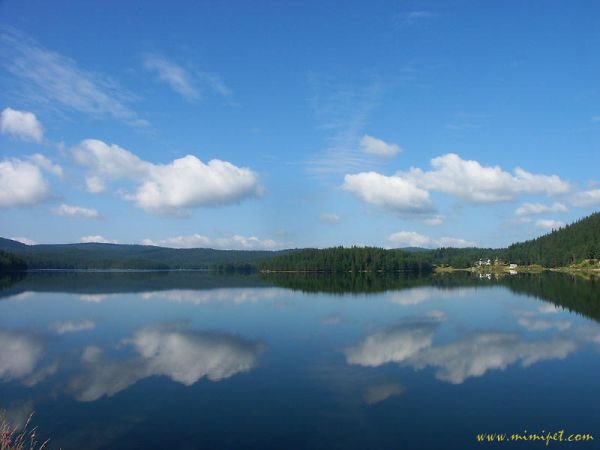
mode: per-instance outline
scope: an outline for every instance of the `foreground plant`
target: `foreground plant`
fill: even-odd
[[[0,412],[0,450],[41,450],[45,448],[49,441],[47,440],[40,444],[37,443],[36,427],[29,429],[29,427],[33,413],[29,417],[23,428],[19,430],[15,427],[13,427],[7,422],[5,417]]]

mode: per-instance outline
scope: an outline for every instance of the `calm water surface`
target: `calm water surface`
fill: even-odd
[[[129,448],[212,449],[276,448],[443,449],[499,448],[499,444],[476,443],[478,433],[556,432],[594,434],[595,443],[549,443],[554,448],[600,448],[600,284],[559,275],[515,276],[497,280],[478,279],[469,275],[421,278],[279,276],[267,279],[256,276],[220,277],[203,273],[39,273],[17,280],[0,280],[0,406],[13,424],[21,424],[33,410],[39,435],[51,437],[52,449],[125,449]],[[546,448],[543,442],[529,442],[513,448]]]

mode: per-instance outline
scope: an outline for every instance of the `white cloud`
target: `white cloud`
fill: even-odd
[[[492,203],[510,201],[522,194],[536,194],[555,195],[568,193],[571,188],[570,184],[555,175],[543,175],[533,174],[520,168],[515,168],[512,174],[503,170],[498,166],[482,166],[479,162],[472,160],[464,160],[456,154],[451,153],[431,159],[432,170],[426,172],[416,167],[407,172],[400,172],[395,176],[423,189],[436,191],[453,195],[463,200],[478,203]]]
[[[73,321],[59,322],[52,324],[50,328],[60,334],[70,333],[82,331],[93,330],[96,326],[96,322],[91,320],[84,320],[80,321]]]
[[[409,247],[430,247],[434,241],[430,237],[422,235],[416,232],[412,231],[399,231],[388,236],[388,240],[402,246]]]
[[[436,247],[441,247],[446,248],[450,247],[455,248],[460,248],[475,247],[478,245],[472,241],[468,241],[464,239],[451,237],[441,237],[436,239],[435,238],[435,243]]]
[[[550,213],[558,213],[567,212],[568,208],[563,204],[557,202],[551,205],[547,205],[539,203],[526,203],[521,206],[515,210],[515,214],[520,217],[537,214]]]
[[[332,224],[336,224],[340,222],[340,218],[337,214],[333,213],[321,213],[319,217],[320,221],[324,223]]]
[[[13,207],[32,206],[42,202],[48,198],[50,194],[50,187],[48,182],[40,170],[38,166],[31,162],[14,158],[0,161],[0,208],[5,207]]]
[[[436,215],[422,221],[427,225],[432,226],[438,226],[444,223],[445,217],[441,215]]]
[[[82,360],[86,365],[86,371],[70,380],[69,387],[79,401],[94,401],[104,396],[111,396],[148,377],[155,376],[163,376],[189,387],[203,377],[216,382],[253,369],[257,364],[259,356],[264,349],[262,344],[226,334],[173,329],[147,328],[139,331],[130,339],[126,341],[136,352],[138,356],[124,360],[115,360],[105,359],[101,350],[96,347],[83,353]]]
[[[209,248],[229,250],[271,250],[283,248],[283,244],[270,239],[262,239],[252,236],[248,237],[240,235],[233,235],[228,237],[216,238],[211,238],[197,234],[194,235],[173,237],[160,240],[143,239],[142,245],[150,245],[177,248]]]
[[[10,237],[11,240],[17,241],[27,245],[36,245],[37,243],[37,242],[33,240],[26,237]]]
[[[228,162],[214,159],[205,164],[194,156],[189,155],[165,165],[154,165],[146,178],[136,192],[126,198],[135,202],[137,206],[149,212],[158,213],[180,213],[192,208],[202,206],[216,206],[236,203],[247,197],[260,195],[261,189],[258,185],[257,175],[248,168],[240,168]]]
[[[382,140],[366,134],[360,139],[360,144],[361,150],[365,153],[374,155],[379,157],[386,158],[390,158],[396,155],[403,150],[396,144],[391,143],[387,143]]]
[[[559,195],[571,191],[571,185],[556,175],[539,175],[517,168],[511,173],[504,171],[498,166],[482,166],[479,162],[472,160],[464,160],[457,155],[451,153],[431,159],[432,170],[426,171],[414,167],[405,172],[398,172],[394,175],[387,176],[371,171],[346,176],[342,188],[353,193],[364,202],[378,206],[382,208],[400,213],[424,213],[433,211],[434,207],[430,198],[430,191],[440,192],[454,196],[466,202],[481,203],[492,203],[512,201],[520,195],[526,194]],[[433,224],[439,221],[433,220]]]
[[[7,106],[0,115],[0,132],[2,133],[11,135],[29,141],[42,142],[44,130],[41,124],[32,112],[15,110]]]
[[[62,216],[73,217],[77,217],[89,219],[96,219],[100,217],[100,215],[96,209],[88,208],[72,205],[62,204],[54,210],[55,214]]]
[[[138,156],[114,144],[109,145],[99,140],[89,139],[83,141],[72,151],[76,162],[89,168],[92,173],[86,180],[93,179],[87,182],[89,192],[100,192],[104,190],[104,186],[105,180],[124,179],[143,179],[151,170],[152,164],[141,160]]]
[[[433,211],[433,206],[428,192],[418,187],[413,183],[407,180],[397,176],[387,176],[374,172],[363,172],[353,175],[345,175],[344,180],[343,189],[352,193],[363,201],[376,206],[399,213],[421,213]]]
[[[565,226],[565,222],[549,219],[540,219],[535,222],[535,227],[540,229],[549,230],[553,230],[558,229]]]
[[[463,239],[450,237],[444,237],[434,238],[423,235],[413,231],[399,231],[388,236],[388,240],[402,247],[424,247],[428,248],[441,247],[452,247],[456,248],[475,247],[475,243]]]
[[[206,206],[218,206],[236,203],[244,199],[262,194],[262,188],[259,184],[257,175],[249,168],[241,168],[223,160],[213,159],[206,164],[191,154],[177,159],[168,164],[153,164],[142,160],[134,154],[116,145],[110,145],[98,140],[89,139],[83,141],[74,149],[74,157],[78,163],[91,169],[87,179],[88,190],[95,192],[102,191],[107,180],[126,179],[136,182],[138,186],[135,192],[124,196],[125,199],[133,202],[139,207],[150,213],[184,215],[192,208]]]
[[[82,243],[104,243],[117,244],[118,242],[119,241],[109,239],[103,236],[99,235],[92,235],[88,236],[85,236],[81,237],[79,241]]]
[[[144,64],[147,69],[155,73],[160,80],[167,83],[172,89],[188,100],[194,100],[200,97],[199,91],[194,84],[191,76],[185,69],[169,60],[159,55],[151,54],[147,54],[144,58]]]
[[[127,105],[132,97],[113,80],[105,76],[84,70],[72,59],[44,48],[22,33],[8,31],[0,34],[0,42],[5,50],[2,62],[5,67],[19,82],[19,86],[31,99],[44,102],[53,106],[61,105],[75,111],[98,117],[111,117],[124,120],[133,125],[143,125],[148,123],[136,115]]]
[[[61,166],[57,164],[55,164],[49,159],[41,154],[37,153],[29,156],[29,160],[45,171],[54,175],[61,178],[63,177],[63,170]]]
[[[573,205],[580,207],[596,207],[600,206],[600,189],[593,189],[591,190],[583,191],[575,194],[572,200]]]

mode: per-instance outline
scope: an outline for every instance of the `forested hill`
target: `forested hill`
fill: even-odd
[[[18,257],[11,253],[0,251],[0,273],[7,272],[20,272],[26,270],[27,266],[24,260]]]
[[[202,248],[188,249],[176,249],[153,246],[135,245],[102,244],[98,243],[79,244],[27,245],[8,239],[0,238],[0,251],[6,251],[24,260],[29,269],[166,269],[245,268],[257,265],[260,261],[278,254],[287,252],[226,250],[206,249]]]
[[[260,266],[262,270],[270,271],[345,272],[374,272],[378,271],[391,272],[428,272],[432,270],[431,260],[428,252],[414,253],[398,250],[388,250],[372,247],[353,247],[349,248],[339,247],[324,249],[306,249],[274,257],[262,262]]]
[[[540,264],[546,267],[554,267],[565,266],[579,262],[585,259],[600,259],[600,211],[587,217],[538,238],[509,246],[505,251],[504,259],[520,264]]]

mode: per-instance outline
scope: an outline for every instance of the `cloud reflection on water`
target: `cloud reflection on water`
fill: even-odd
[[[249,371],[257,365],[259,355],[265,350],[261,343],[250,341],[234,335],[212,332],[202,332],[175,328],[149,327],[140,330],[130,339],[125,342],[134,349],[136,356],[124,360],[112,359],[104,354],[98,347],[89,347],[84,350],[82,360],[85,368],[83,373],[72,378],[69,385],[76,398],[81,401],[93,401],[105,396],[111,396],[145,378],[153,376],[165,376],[188,387],[204,377],[212,381],[219,381],[240,373]]]
[[[5,381],[11,381],[23,378],[31,374],[36,366],[43,356],[46,346],[44,340],[40,337],[34,334],[17,331],[0,331],[0,380]]]
[[[557,336],[544,340],[528,340],[518,334],[512,333],[480,331],[468,334],[457,340],[433,346],[434,336],[441,322],[419,320],[415,322],[400,323],[365,337],[360,342],[344,351],[347,363],[368,367],[377,367],[389,363],[395,363],[419,369],[430,367],[436,370],[435,375],[437,379],[454,384],[460,384],[469,378],[482,376],[491,370],[505,370],[510,364],[520,363],[523,368],[544,360],[563,359],[578,349],[580,343],[576,339]]]

